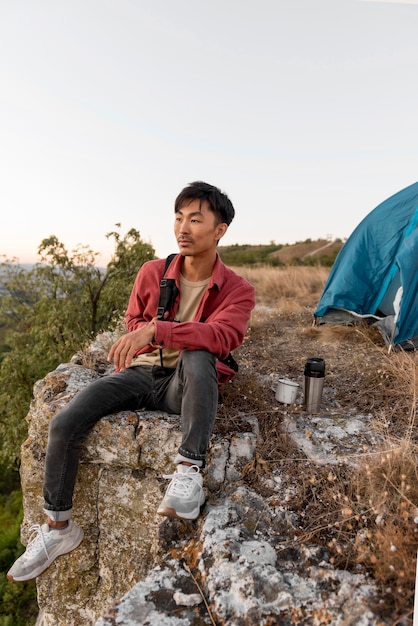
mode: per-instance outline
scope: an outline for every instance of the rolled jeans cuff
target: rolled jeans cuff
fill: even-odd
[[[72,518],[72,509],[61,511],[50,510],[45,508],[44,509],[44,513],[52,520],[56,522],[67,521]]]
[[[174,463],[177,465],[185,462],[188,463],[192,463],[192,464],[197,466],[198,467],[203,467],[204,465],[204,461],[200,459],[197,459],[182,455],[181,453],[178,453],[174,459]]]

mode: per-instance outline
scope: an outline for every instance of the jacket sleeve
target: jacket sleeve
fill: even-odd
[[[133,331],[150,322],[157,314],[159,295],[159,284],[164,265],[164,261],[157,260],[148,262],[142,266],[137,275],[130,297],[127,309],[125,315],[126,324],[129,331]]]

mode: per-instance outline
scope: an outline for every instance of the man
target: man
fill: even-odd
[[[168,477],[171,481],[157,513],[186,520],[196,520],[205,501],[202,471],[217,409],[218,387],[232,378],[235,372],[230,366],[229,353],[242,343],[255,301],[254,288],[222,263],[216,249],[236,213],[228,197],[217,188],[204,182],[194,182],[181,191],[175,202],[175,221],[174,230],[180,253],[171,262],[165,274],[169,284],[175,283],[175,301],[157,318],[160,294],[160,282],[164,274],[165,259],[146,262],[137,275],[126,313],[128,332],[116,340],[107,357],[114,365],[116,371],[91,383],[51,420],[45,463],[44,490],[44,511],[49,519],[41,526],[36,526],[37,534],[9,571],[8,578],[15,581],[29,580],[41,574],[59,556],[76,548],[83,540],[83,531],[72,519],[72,500],[82,442],[94,424],[103,417],[123,410],[155,409],[181,415],[182,441],[175,458],[176,472]]]

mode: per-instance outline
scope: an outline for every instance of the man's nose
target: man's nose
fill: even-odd
[[[187,220],[182,220],[180,224],[180,228],[179,229],[180,233],[185,233],[189,232],[189,225]]]

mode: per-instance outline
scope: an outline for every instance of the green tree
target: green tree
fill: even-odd
[[[30,270],[25,270],[14,261],[5,261],[0,264],[0,285],[2,296],[0,306],[0,324],[4,324],[7,329],[5,341],[9,351],[4,353],[0,366],[0,456],[10,464],[18,462],[20,446],[25,436],[26,426],[25,419],[32,394],[33,384],[60,363],[68,359],[99,332],[114,329],[123,315],[138,269],[145,262],[156,257],[152,245],[142,242],[138,230],[131,229],[122,237],[118,230],[107,234],[107,238],[113,238],[115,246],[113,256],[105,269],[95,266],[98,254],[88,247],[79,245],[71,254],[55,236],[42,240],[39,249],[40,261]]]
[[[16,558],[21,554],[23,547],[20,542],[20,525],[22,521],[22,495],[16,484],[16,489],[7,495],[3,495],[0,486],[0,626],[28,626],[35,623],[38,611],[36,599],[36,587],[34,581],[16,584],[7,580],[6,573]]]

